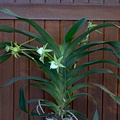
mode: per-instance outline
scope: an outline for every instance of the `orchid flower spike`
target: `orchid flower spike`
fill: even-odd
[[[39,60],[44,63],[44,57],[47,57],[47,53],[49,52],[53,52],[52,51],[51,49],[46,49],[47,45],[46,43],[46,45],[37,49],[37,53],[40,54],[41,58],[40,56]]]
[[[50,68],[51,69],[57,69],[57,73],[59,71],[59,67],[61,67],[65,68],[66,67],[62,65],[61,62],[63,57],[60,57],[58,60],[54,54],[54,60],[49,63],[51,63]]]
[[[96,26],[97,26],[97,24],[93,24],[90,20],[88,23],[88,28],[87,26],[88,30],[89,30]],[[98,30],[94,30],[97,32],[101,34],[103,33]]]
[[[5,49],[7,52],[11,51],[11,54],[15,56],[16,58],[20,57],[19,52],[21,51],[20,46],[18,46],[15,42],[14,45],[16,47],[13,47],[12,43],[11,46],[8,46],[8,44],[5,48]]]

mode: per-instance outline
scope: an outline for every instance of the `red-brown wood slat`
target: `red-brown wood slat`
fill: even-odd
[[[19,15],[30,18],[36,20],[38,24],[39,24],[43,27],[45,26],[46,30],[54,37],[57,43],[61,43],[61,40],[63,40],[63,30],[65,26],[67,32],[69,27],[73,24],[73,20],[77,20],[83,17],[90,19],[99,20],[105,20],[120,21],[120,9],[119,0],[104,0],[104,5],[102,4],[103,0],[65,0],[23,0],[0,0],[0,9],[4,8],[8,8],[13,11]],[[15,76],[19,76],[28,74],[33,76],[44,77],[44,75],[41,71],[38,66],[24,58],[19,59],[14,61],[16,63],[12,63],[12,58],[4,64],[0,66],[0,85],[10,80],[8,78],[13,78],[13,72]],[[11,120],[16,119],[16,116],[19,111],[18,104],[18,97],[17,99],[18,93],[18,88],[23,84],[30,81],[20,81],[20,82],[8,87],[1,89],[0,94],[0,120],[6,120],[10,119]],[[109,96],[104,93],[103,97],[101,90],[93,87],[88,88],[90,89],[85,89],[81,91],[76,92],[88,92],[93,94],[97,100],[99,104],[100,120],[120,120],[120,106],[115,103]],[[79,99],[73,102],[73,108],[83,113],[88,115],[90,120],[92,119],[92,115],[94,110],[94,105],[89,97],[87,102],[87,97],[82,97],[82,99]],[[31,86],[26,89],[26,93],[27,97],[31,99],[36,98],[48,99],[50,97],[42,91]],[[105,74],[103,83],[116,94],[120,95],[120,82],[109,80],[110,79],[115,78]],[[105,40],[111,40],[120,39],[118,31],[113,28],[105,29],[105,33],[103,35]],[[12,20],[4,20],[7,19],[14,19],[16,18],[0,13],[0,19],[0,24],[6,24],[14,27],[14,24]],[[102,75],[95,74],[88,77],[80,81],[82,82],[97,82],[92,78],[99,78],[98,83],[102,83]],[[15,23],[16,28],[30,30],[28,25],[23,22],[17,20]],[[95,59],[95,55],[97,54],[97,58],[100,58],[103,54],[104,58],[111,58],[109,54],[106,55],[102,53],[97,53],[89,55],[89,60]],[[0,38],[1,38],[7,41],[7,39],[13,40],[13,34],[8,34],[7,36],[4,32]],[[96,33],[92,33],[90,39],[91,40],[95,40],[98,38],[102,39],[102,35]],[[20,41],[25,40],[29,39],[21,35],[15,34],[15,39]],[[28,116],[22,113],[22,117],[21,120],[28,120]],[[112,66],[105,65],[105,67],[110,67],[116,72],[120,72]],[[38,120],[42,120],[42,118],[33,117],[33,119]],[[35,42],[31,42],[30,45],[39,45]],[[84,58],[81,62],[84,62],[88,60],[88,58]],[[94,23],[102,23],[102,21],[94,21]],[[31,26],[30,31],[36,32]],[[35,105],[30,105],[29,110],[34,106]],[[11,69],[7,69],[8,64],[9,65]],[[94,68],[94,66],[90,66],[89,69]],[[102,67],[102,64],[95,67]],[[6,108],[11,110],[6,112]],[[47,20],[44,24],[43,20]],[[111,84],[114,86],[111,89]],[[98,91],[101,94],[97,95]],[[14,93],[14,98],[12,97]],[[19,70],[17,67],[18,64]],[[46,4],[42,4],[46,2]],[[61,1],[61,5],[59,4]],[[14,4],[12,3],[17,2]],[[117,22],[114,23],[118,24]],[[8,74],[8,76],[5,75]],[[4,77],[4,82],[3,80]],[[89,77],[89,81],[88,80]]]
[[[14,61],[15,63],[15,68],[14,75],[15,77],[24,76],[28,76],[29,74],[29,60],[26,58],[22,56],[23,57],[20,57]],[[14,112],[14,117],[16,120],[16,117],[19,113],[20,111],[18,101],[19,103],[19,90],[22,86],[23,85],[29,82],[27,81],[29,80],[22,80],[17,82],[16,82],[14,86],[14,104],[15,104],[14,108],[15,114]],[[29,29],[29,25],[26,23],[22,21],[18,20],[16,21],[15,22],[15,28],[17,29],[24,30],[28,31]],[[29,40],[29,38],[23,35],[16,33],[15,34],[15,42],[20,44]],[[22,113],[21,115],[21,119],[25,119],[28,120],[28,115],[26,113]],[[28,85],[25,89],[26,100],[27,98],[28,100]]]
[[[14,115],[13,107],[14,103],[13,98],[14,91],[13,93],[13,85],[9,86],[8,86],[0,89],[0,120],[9,120],[9,119],[13,120],[13,113]],[[13,62],[13,58],[11,57],[10,59],[1,65],[0,66],[0,86],[6,83],[12,79],[13,77],[14,67]],[[13,42],[14,38],[14,34],[2,33],[0,33],[0,42],[10,41]],[[9,20],[7,20],[1,21],[0,19],[0,25],[7,25],[13,27],[14,27],[14,25],[13,21]]]
[[[79,20],[79,19],[84,17],[89,19],[96,20],[120,20],[120,15],[119,17],[120,11],[120,6],[119,4],[115,5],[109,4],[111,5],[107,4],[103,5],[104,4],[89,4],[85,5],[81,4],[61,4],[54,4],[50,3],[52,4],[0,4],[0,9],[7,8],[19,15],[32,19],[45,20]],[[15,19],[15,17],[9,16],[2,13],[0,13],[0,19]]]
[[[117,118],[117,105],[116,103],[108,94],[104,93],[103,96],[103,120],[109,119],[110,120],[116,120]],[[109,74],[106,75],[105,73],[104,78],[103,84],[111,91],[115,94],[117,95],[117,79],[115,78],[116,77]],[[118,40],[118,29],[116,28],[105,28],[105,36],[104,40],[107,41]],[[108,59],[117,61],[118,63],[118,60],[115,56],[108,52],[104,52],[104,59]],[[104,67],[113,71],[115,72],[113,73],[118,73],[118,68],[115,67],[115,66],[107,64],[104,64]],[[118,24],[117,22],[113,22],[114,24]],[[113,33],[114,30],[114,35]]]
[[[89,0],[89,3],[96,4],[103,4],[103,0]]]
[[[15,3],[29,3],[31,1],[29,0],[16,0]]]
[[[74,3],[88,3],[88,0],[74,0]]]
[[[45,0],[31,0],[31,3],[45,3]]]
[[[94,98],[95,98],[98,104],[98,109],[100,117],[100,120],[102,119],[101,115],[102,117],[102,90],[100,88],[94,87],[89,87],[88,89],[88,93],[92,94]],[[96,106],[94,102],[91,98],[88,98],[88,115],[89,117],[87,118],[92,119],[93,117],[93,115],[96,109]],[[89,79],[89,83],[95,83],[102,84],[103,79],[103,75],[101,74],[93,74],[88,77]],[[90,40],[89,40],[90,42],[97,41],[103,41],[103,29],[98,31],[102,32],[102,34],[96,32],[96,31],[90,34]],[[89,61],[93,61],[103,59],[103,51],[98,51],[100,52],[95,52],[89,55]],[[99,69],[103,68],[103,64],[101,63],[102,64],[93,65],[89,66],[89,70],[96,69],[101,68]],[[95,46],[89,49],[95,49],[103,47],[103,45],[98,45],[96,46]],[[99,24],[101,24],[104,22],[96,21],[92,23],[97,25]]]
[[[0,0],[0,3],[14,3],[14,0]]]
[[[45,28],[47,31],[53,38],[56,42],[57,43],[59,43],[59,21],[45,21]],[[45,99],[47,100],[54,101],[52,97],[47,93],[45,93]],[[46,109],[45,110],[48,114],[50,111]],[[49,78],[44,77],[47,79]]]
[[[44,99],[44,95],[45,97],[44,92],[44,91],[39,88],[33,87],[35,86],[30,86],[30,97],[28,98],[33,99]],[[43,79],[44,75],[42,71],[39,66],[35,65],[36,64],[31,61],[30,64],[30,75],[33,76],[42,77]],[[31,3],[45,3],[45,0],[31,0]],[[42,45],[38,44],[38,42],[32,41],[30,44],[34,46],[40,47]],[[40,26],[44,28],[44,21],[36,21]],[[34,103],[30,105],[30,110],[31,110],[39,103]],[[30,31],[34,33],[38,33],[34,28],[30,26]],[[34,119],[39,120],[43,120],[43,118],[35,117],[31,117]],[[30,82],[35,83],[37,82],[30,81]]]
[[[45,21],[45,26],[44,26],[46,31],[50,34],[57,43],[59,43],[59,21]],[[45,99],[47,100],[54,101],[53,97],[50,97],[52,96],[47,93],[45,93]],[[60,0],[46,0],[46,4],[51,3],[60,3]],[[52,112],[51,111],[50,109],[45,108],[45,112],[48,113]],[[47,77],[44,78],[49,79]]]
[[[120,105],[116,106],[118,107],[118,111],[117,114],[118,120],[120,119]],[[118,95],[120,98],[120,81],[118,81],[117,85],[118,83]],[[120,41],[120,29],[118,32],[118,41]],[[118,73],[120,76],[120,69],[118,69]],[[119,21],[119,25],[120,27],[120,23]],[[120,63],[120,59],[118,62]]]
[[[61,3],[73,3],[73,0],[61,0]]]
[[[103,120],[109,119],[110,120],[117,119],[118,115],[117,117],[117,107],[116,103],[111,100],[108,101],[109,97],[106,95],[104,95],[103,104],[104,107],[104,104],[106,109],[103,110]],[[114,79],[114,77],[111,77],[106,75],[105,77],[107,80],[103,83],[108,86],[110,86],[107,88],[111,88],[113,92],[117,94],[117,83],[118,85],[117,79]],[[115,40],[113,39],[120,40],[118,39],[119,37],[118,30],[115,30],[114,33],[114,35],[112,31],[113,30],[107,29],[105,30],[108,30],[104,32],[106,32],[105,35],[106,35],[105,40],[108,38],[108,40]],[[105,0],[104,3],[107,4],[119,4],[120,1],[118,0]],[[108,67],[106,64],[106,67],[111,68],[112,68],[112,70],[116,73],[118,73],[117,69],[111,66]],[[107,56],[108,58],[112,58],[112,55],[111,57],[108,53]],[[114,59],[116,60],[114,56],[113,59]],[[116,81],[112,81],[112,79],[114,80]],[[113,105],[111,106],[109,106],[109,105]],[[114,23],[117,24],[119,23]],[[112,37],[111,35],[112,33]],[[118,89],[120,89],[119,87]],[[107,108],[107,104],[108,106]],[[108,33],[109,32],[111,33]]]
[[[30,96],[29,94],[29,99],[44,99],[44,91],[39,88],[33,87],[35,86],[30,86],[30,91],[29,92]],[[30,61],[30,69],[29,67],[30,71],[30,76],[33,76],[40,77],[44,78],[44,75],[40,67],[35,64],[34,62]],[[30,45],[38,47],[41,47],[41,44],[37,42],[33,41],[29,43],[31,44]],[[42,27],[44,28],[44,21],[34,21],[36,22]],[[31,104],[29,108],[30,108],[30,112],[38,103],[34,103],[32,104]],[[30,27],[30,32],[37,33],[38,34],[38,32],[36,32],[36,31],[31,25]],[[42,120],[42,118],[36,117],[32,117],[33,119],[38,120]],[[32,83],[36,83],[38,82],[29,81]]]
[[[105,0],[104,3],[113,4],[119,4],[119,0]]]
[[[46,0],[46,3],[60,3],[60,0]]]
[[[77,110],[78,111],[87,116],[88,112],[87,108],[88,108],[87,100],[87,96],[83,95],[85,96],[80,97],[73,101],[73,109]],[[75,36],[76,37],[80,35],[81,34],[86,31],[88,25],[86,21],[86,24],[79,30]],[[81,58],[79,62],[77,62],[77,66],[78,65],[88,62],[88,56],[84,56],[86,57]],[[77,85],[75,84],[87,83],[88,81],[88,77],[86,77],[79,80],[79,81],[74,84]],[[87,92],[87,88],[82,88],[82,89],[75,91],[74,94],[86,92],[85,93]],[[80,74],[88,70],[88,68],[86,68],[84,69],[77,74]]]

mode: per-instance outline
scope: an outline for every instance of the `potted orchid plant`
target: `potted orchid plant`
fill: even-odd
[[[80,30],[87,20],[84,18],[75,23],[65,35],[64,39],[61,45],[58,45],[52,37],[41,27],[35,22],[29,19],[21,17],[17,15],[8,9],[4,9],[0,11],[13,16],[14,16],[18,19],[26,22],[33,26],[39,34],[32,33],[28,31],[23,31],[19,30],[6,26],[0,26],[0,32],[6,32],[10,33],[14,32],[22,34],[27,36],[31,38],[30,40],[23,43],[22,44],[12,43],[8,41],[6,42],[0,42],[0,50],[4,50],[0,57],[0,63],[4,62],[12,56],[18,58],[22,56],[26,57],[32,61],[36,64],[42,69],[46,76],[50,80],[33,76],[26,76],[18,77],[11,79],[7,84],[0,86],[2,87],[6,86],[23,79],[30,79],[31,81],[35,81],[38,83],[32,83],[25,84],[21,86],[19,98],[19,106],[21,110],[33,116],[44,117],[48,120],[88,120],[87,116],[77,111],[70,108],[70,103],[74,100],[81,96],[86,95],[92,98],[96,106],[95,112],[93,116],[93,120],[99,120],[98,110],[97,103],[95,99],[91,94],[82,92],[83,93],[78,93],[74,94],[75,91],[82,88],[92,86],[96,86],[100,88],[105,92],[109,94],[119,105],[120,103],[120,98],[111,92],[104,86],[100,84],[94,83],[83,83],[75,84],[76,82],[89,75],[95,73],[107,73],[115,75],[119,80],[120,77],[109,69],[95,69],[89,70],[79,74],[79,71],[81,71],[85,68],[95,64],[104,63],[108,63],[114,65],[119,68],[120,64],[114,61],[106,59],[102,59],[94,61],[89,61],[80,65],[76,64],[82,58],[96,51],[105,51],[109,52],[114,55],[118,58],[120,58],[120,41],[99,41],[89,42],[89,34],[94,31],[99,32],[98,29],[106,27],[115,27],[120,28],[120,27],[111,23],[104,23],[99,25],[93,24],[89,21],[87,26],[86,31],[76,37],[74,37],[76,33]],[[48,93],[54,98],[55,102],[47,100],[41,99],[37,99],[27,100],[25,99],[24,88],[28,85],[34,86],[43,90]],[[26,44],[33,40],[36,41],[42,45],[42,47],[33,46]],[[33,102],[37,102],[37,106],[36,106],[30,111],[27,110],[27,105]],[[101,47],[96,49],[88,50],[93,46],[99,45],[102,44],[107,44],[111,47]],[[51,109],[51,113],[44,113],[44,107],[47,107]]]

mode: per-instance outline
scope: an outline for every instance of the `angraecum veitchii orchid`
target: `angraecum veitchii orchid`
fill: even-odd
[[[120,79],[118,75],[109,69],[103,68],[85,70],[87,71],[83,71],[83,69],[95,64],[104,63],[112,64],[118,68],[120,68],[120,64],[115,61],[107,59],[102,59],[90,61],[81,64],[77,64],[83,57],[87,56],[92,53],[98,51],[105,51],[109,52],[115,55],[119,60],[120,56],[120,41],[98,41],[90,42],[89,37],[91,32],[95,31],[101,34],[101,33],[98,29],[106,27],[116,27],[116,29],[120,28],[120,27],[111,23],[105,23],[98,25],[94,24],[90,21],[89,21],[85,31],[81,34],[77,34],[76,38],[76,33],[82,28],[87,21],[86,17],[81,19],[73,25],[65,35],[62,44],[57,44],[53,37],[45,30],[35,22],[29,19],[21,17],[17,15],[11,11],[7,9],[3,9],[1,12],[14,16],[18,19],[28,23],[33,27],[34,27],[38,34],[33,33],[28,31],[23,31],[15,29],[11,27],[5,26],[0,26],[0,32],[6,32],[10,33],[14,32],[28,36],[31,39],[21,44],[15,43],[11,43],[10,41],[4,42],[0,42],[0,50],[4,51],[0,57],[0,63],[4,62],[12,56],[18,59],[23,56],[26,57],[38,65],[39,68],[42,69],[46,76],[47,77],[43,78],[32,76],[26,76],[18,77],[11,79],[7,84],[0,86],[3,87],[12,84],[18,81],[18,80],[27,79],[31,80],[31,82],[22,86],[21,86],[19,98],[19,105],[20,109],[31,116],[43,117],[47,120],[89,120],[88,116],[83,114],[78,111],[74,110],[70,107],[72,101],[84,95],[88,96],[92,99],[96,106],[95,111],[93,115],[93,120],[99,120],[98,107],[96,99],[92,95],[88,93],[82,92],[74,92],[80,89],[85,87],[94,86],[98,87],[111,96],[111,98],[119,104],[120,104],[120,98],[111,92],[104,86],[100,84],[96,83],[76,83],[85,77],[91,74],[96,73],[100,73],[98,74],[104,73],[111,74]],[[24,89],[27,85],[34,86],[38,88],[43,90],[51,95],[54,99],[54,101],[51,101],[39,98],[40,99],[34,99],[26,100],[25,98]],[[35,101],[38,104],[30,111],[28,111],[27,106]],[[39,43],[38,46],[27,45],[31,41],[36,41]],[[101,45],[103,44],[109,45],[109,47],[99,47],[95,49],[93,46]],[[44,108],[47,107],[51,109],[51,113],[45,113]],[[38,83],[32,83],[32,81],[36,81]],[[82,71],[82,73],[79,72]]]

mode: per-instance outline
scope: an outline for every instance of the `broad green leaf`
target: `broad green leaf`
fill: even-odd
[[[41,34],[44,39],[45,43],[44,45],[48,43],[48,46],[47,47],[53,50],[57,57],[60,57],[61,55],[60,51],[57,45],[54,40],[47,32],[48,31],[46,31],[35,22],[31,20],[19,17],[16,17],[19,19],[25,21],[34,27],[38,32],[39,34],[40,32],[40,36]]]
[[[73,77],[69,79],[68,79],[67,83],[67,87],[69,87],[79,80],[91,74],[96,73],[108,73],[113,75],[119,79],[120,79],[120,77],[116,74],[111,71],[112,70],[106,69],[91,69],[93,70],[89,70],[80,74]]]
[[[84,57],[89,54],[94,52],[102,50],[105,51],[113,53],[116,57],[120,58],[120,55],[115,52],[115,51],[108,47],[105,47],[101,48],[91,50],[88,50],[83,52],[79,52],[82,50],[78,51],[80,50],[77,50],[67,57],[64,64],[66,64],[66,68],[70,68],[73,64],[80,60],[80,58]]]
[[[111,46],[116,50],[119,52],[120,52],[120,41],[93,41],[95,42],[90,42],[85,44],[78,47],[75,51],[78,51],[79,49],[79,52],[82,52],[87,49],[88,51],[88,48],[101,44],[107,44]],[[73,52],[74,52],[74,51],[73,50]]]
[[[33,54],[33,56],[32,56],[37,61],[37,64],[39,64],[39,65],[47,76],[48,77],[51,79],[52,83],[54,83],[56,85],[56,87],[58,87],[59,88],[60,85],[58,80],[60,79],[60,75],[57,72],[56,70],[51,70],[50,67],[49,67],[50,65],[49,64],[47,65],[47,64],[43,64],[42,62],[40,62],[38,56],[34,54]],[[31,60],[32,60],[32,59]],[[49,66],[48,65],[49,65]]]
[[[78,117],[76,118],[82,118],[80,117],[85,118],[80,120],[89,120],[85,115],[75,110],[68,110],[76,116]]]
[[[70,44],[67,48],[65,52],[66,56],[67,55],[71,53],[71,50],[72,52],[75,47],[76,46],[77,46],[79,42],[83,40],[87,35],[96,30],[101,28],[108,27],[116,27],[120,28],[120,27],[111,23],[104,23],[99,25],[98,25],[94,27],[80,35],[70,43]]]
[[[52,88],[49,88],[45,86],[38,84],[30,83],[28,84],[39,88],[45,91],[51,95],[59,105],[61,102],[61,100],[62,96],[56,92],[56,90]]]
[[[78,93],[71,96],[71,99],[68,99],[69,103],[70,102],[84,95],[86,95],[92,98],[95,104],[97,105],[97,103],[95,99],[91,94],[87,93]]]
[[[65,48],[67,47],[72,40],[77,31],[79,31],[81,27],[85,24],[86,20],[86,18],[83,18],[81,19],[72,26],[65,36],[65,43],[64,43],[66,47]]]
[[[115,65],[116,67],[120,68],[120,64],[114,61],[105,59],[100,59],[102,60],[92,61],[85,63],[82,64],[73,69],[69,72],[68,71],[67,78],[68,79],[75,75],[80,71],[84,69],[84,68],[94,64],[102,63],[106,63]]]
[[[28,113],[27,109],[26,108],[26,102],[24,94],[24,89],[27,84],[25,84],[20,88],[19,99],[19,105],[20,109],[27,113]]]
[[[41,68],[47,76],[48,77],[49,77],[54,85],[59,88],[59,84],[60,86],[58,79],[60,79],[60,77],[56,70],[51,70],[49,66],[51,65],[49,63],[45,64],[44,64],[39,60],[39,56],[33,53],[32,54],[30,53],[31,58],[26,55],[23,54],[23,56],[27,57],[28,58],[34,62],[40,67],[41,67]],[[29,53],[28,52],[28,54],[29,54]]]
[[[0,42],[0,50],[5,49],[6,45],[9,45],[10,47],[11,43],[12,42]]]
[[[10,33],[14,32],[19,33],[25,35],[34,39],[34,37],[36,41],[44,45],[46,43],[43,38],[44,37],[42,37],[39,35],[26,31],[22,31],[15,29],[11,27],[5,26],[0,26],[0,31],[2,32],[6,32]]]
[[[21,87],[20,92],[19,101],[19,105],[21,109],[22,110],[27,113],[28,113],[27,109],[26,108],[27,104],[31,102],[32,101],[26,101],[24,93],[24,89],[26,86],[27,85],[31,85],[39,88],[44,90],[50,94],[52,95],[52,97],[57,101],[55,102],[60,102],[59,97],[61,96],[57,96],[56,98],[56,95],[54,91],[54,89],[51,89],[46,87],[42,85],[31,83],[27,83],[29,84],[25,84]],[[57,106],[51,102],[47,101],[43,101],[41,102],[45,102],[50,105],[52,106],[49,106],[50,108],[56,110],[54,109],[58,110]]]
[[[70,95],[71,94],[75,91],[82,88],[91,86],[95,86],[100,88],[105,92],[109,94],[119,105],[120,103],[120,98],[118,97],[107,89],[106,87],[100,84],[94,83],[81,83],[83,84],[78,84],[70,88],[69,93],[70,91]]]
[[[99,120],[98,110],[96,109],[93,119],[94,120]]]
[[[20,110],[19,114],[18,114],[16,119],[19,120],[21,120],[21,112]]]
[[[32,76],[20,76],[22,77],[17,77],[13,78],[7,83],[1,86],[0,87],[0,88],[3,87],[10,85],[20,80],[23,80],[28,79],[42,83],[46,84],[44,85],[51,84],[48,80],[45,79]]]
[[[92,84],[100,88],[107,93],[119,104],[120,104],[120,98],[115,95],[111,92],[104,86],[96,83],[94,83]]]
[[[82,95],[86,95],[90,97],[90,99],[91,97],[94,102],[96,106],[96,110],[94,115],[94,119],[93,120],[99,120],[99,117],[97,109],[97,103],[95,99],[91,94],[87,93],[78,93],[76,94],[71,96],[71,97],[72,98],[67,101],[70,102],[78,98],[84,96]],[[97,119],[95,119],[95,118],[96,118]]]
[[[19,17],[19,16],[8,9],[4,9],[0,10],[0,12],[1,12],[14,16]]]
[[[44,39],[46,45],[48,42],[48,47],[52,49],[58,58],[59,56],[60,58],[60,54],[61,54],[57,45],[53,38],[49,35],[50,34],[46,32],[48,31],[46,31],[35,22],[29,19],[21,17],[17,15],[11,11],[7,9],[4,9],[0,11],[3,12],[9,15],[15,16],[15,17],[28,23],[35,28],[38,32],[39,33],[41,34]]]
[[[26,101],[26,104],[30,104],[35,102],[39,102],[37,101],[40,100],[42,108],[43,107],[48,107],[56,112],[56,111],[60,111],[59,110],[58,106],[54,103],[50,101],[42,99],[31,99],[31,100]]]
[[[11,57],[11,54],[7,54],[9,55],[4,55],[0,56],[0,64],[4,62],[9,58]]]

